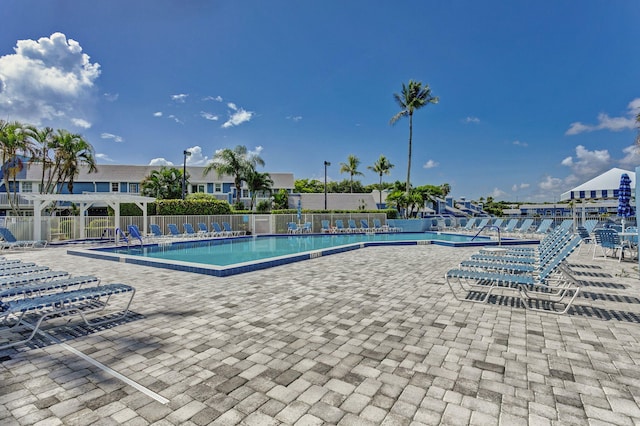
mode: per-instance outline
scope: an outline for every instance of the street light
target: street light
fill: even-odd
[[[324,210],[327,210],[327,167],[331,165],[331,163],[327,161],[324,161]]]
[[[191,152],[187,150],[184,150],[183,153],[184,158],[183,162],[183,166],[182,187],[182,198],[184,201],[186,194],[186,163],[187,157],[191,156]]]

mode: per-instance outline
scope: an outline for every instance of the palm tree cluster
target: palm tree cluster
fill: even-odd
[[[75,179],[79,174],[82,167],[88,167],[88,173],[96,172],[97,169],[93,146],[81,135],[62,129],[55,130],[49,127],[41,128],[15,121],[11,122],[0,120],[0,160],[2,164],[2,177],[7,193],[13,192],[8,198],[13,212],[17,214],[17,177],[23,166],[22,162],[27,160],[27,166],[34,163],[42,164],[42,172],[39,193],[60,193],[66,183],[68,191],[72,193]]]
[[[264,166],[265,162],[259,155],[249,152],[246,146],[238,145],[233,150],[228,148],[217,151],[214,155],[212,162],[205,167],[203,174],[205,177],[210,171],[215,171],[219,179],[224,175],[233,176],[236,190],[236,204],[240,203],[242,182],[246,182],[251,194],[251,201],[250,210],[252,210],[258,192],[270,192],[273,184],[270,174],[258,172],[256,169],[257,165]]]
[[[145,177],[141,184],[141,194],[145,196],[155,197],[157,199],[178,199],[182,198],[182,171],[174,167],[170,168],[162,167],[158,170],[153,170],[149,175]],[[188,180],[189,177],[187,173],[184,180]]]

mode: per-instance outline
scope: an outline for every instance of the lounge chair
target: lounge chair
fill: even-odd
[[[450,270],[445,274],[445,278],[456,300],[464,300],[479,303],[488,302],[493,292],[503,290],[516,292],[525,308],[547,312],[562,314],[567,312],[575,299],[580,289],[566,267],[562,267],[561,264],[579,244],[580,238],[575,236],[567,243],[560,254],[542,267],[530,273],[508,273],[485,270],[463,269],[458,268]],[[555,307],[555,303],[564,304],[564,309],[558,311],[543,309],[539,306]],[[463,298],[459,298],[457,289],[453,287],[454,280],[467,295]],[[565,301],[568,296],[569,300]]]
[[[321,233],[332,233],[333,231],[333,230],[330,225],[330,221],[328,220],[321,220]]]
[[[530,231],[531,228],[534,223],[534,219],[528,218],[523,220],[523,221],[520,225],[515,231],[518,233],[522,235],[527,235]]]
[[[369,226],[367,219],[361,219],[360,221],[361,223],[360,230],[366,233],[371,233],[376,232],[376,229]]]
[[[287,227],[287,233],[290,234],[298,234],[302,232],[302,229],[298,227],[296,223],[294,222],[288,222]]]
[[[515,218],[517,219],[510,219],[507,223],[501,230],[503,232],[508,233],[512,233],[516,227],[519,220],[519,219]]]
[[[180,238],[185,236],[185,234],[180,233],[180,231],[178,229],[176,224],[168,224],[167,226],[169,230],[172,237]]]
[[[0,277],[15,276],[30,274],[47,271],[50,269],[48,266],[41,266],[33,263],[31,264],[27,264],[28,266],[21,267],[2,270],[0,270]]]
[[[43,271],[41,272],[33,273],[16,276],[6,276],[0,277],[0,288],[4,287],[13,286],[18,286],[36,282],[47,281],[52,280],[58,278],[67,277],[69,273],[65,271]]]
[[[562,221],[559,226],[561,229],[565,229],[568,230],[572,228],[573,224],[573,219],[566,219]]]
[[[579,247],[578,253],[580,253],[584,245],[589,245],[593,248],[595,249],[595,238],[590,235],[590,234],[584,226],[578,226],[577,228],[577,232],[581,239],[580,249]],[[587,252],[588,253],[591,249],[590,247]]]
[[[495,219],[495,221],[490,225],[496,227],[501,230],[502,230],[503,225],[505,221],[505,219],[501,218],[497,218],[499,219]]]
[[[155,224],[149,224],[150,230],[154,238],[165,238],[168,237],[164,234],[163,233],[159,225]]]
[[[0,237],[4,240],[1,244],[2,248],[33,248],[37,247],[42,248],[46,247],[48,241],[44,240],[18,240],[8,228],[4,227],[0,227]]]
[[[132,238],[136,239],[140,241],[141,246],[144,245],[143,237],[139,229],[136,225],[130,224],[132,225],[128,225],[128,230],[130,238]]]
[[[89,284],[99,285],[100,281],[96,276],[79,276],[75,277],[59,279],[50,281],[43,281],[22,285],[6,287],[0,287],[0,303],[3,299],[19,297],[26,297],[41,296],[53,290],[66,290],[72,287],[76,287],[80,288],[84,285]]]
[[[216,222],[212,222],[212,226],[214,230],[215,233],[219,236],[225,237],[232,236],[232,232],[228,232],[222,229],[222,227]]]
[[[222,222],[223,227],[225,231],[226,232],[233,236],[237,236],[244,235],[245,233],[245,231],[239,230],[234,230],[228,222]]]
[[[362,231],[359,227],[358,228],[354,219],[349,219],[348,222],[348,228],[349,232],[354,233],[360,232]]]
[[[196,224],[198,225],[198,234],[204,236],[209,237],[214,236],[212,232],[210,231],[205,223],[200,222]]]
[[[302,233],[312,233],[312,222],[305,222],[302,227]]]
[[[380,220],[378,219],[373,219],[373,227],[376,233],[377,232],[384,232],[389,231],[389,228],[382,225]]]
[[[94,326],[120,319],[127,315],[131,303],[135,294],[135,289],[129,285],[121,284],[107,284],[94,287],[90,287],[27,298],[13,300],[5,302],[0,302],[0,321],[11,328],[19,330],[24,323],[31,333],[25,338],[0,345],[0,349],[5,349],[30,341],[40,329],[43,321],[49,317],[80,315],[85,323],[89,326]],[[131,293],[131,297],[126,301],[126,305],[119,315],[109,315],[98,321],[90,321],[86,315],[104,312],[115,294]],[[37,317],[35,324],[31,320],[28,325],[24,322],[26,315]]]
[[[342,233],[348,232],[348,229],[344,227],[343,220],[339,219],[335,221],[336,229],[337,232]]]
[[[467,231],[471,231],[474,227],[476,220],[476,218],[470,218],[462,229],[462,230]]]
[[[553,222],[553,220],[551,219],[544,219],[534,233],[537,234],[546,234],[550,229]]]
[[[184,223],[183,225],[185,232],[185,234],[186,236],[194,238],[199,236],[199,234],[198,234],[190,223]]]
[[[483,219],[482,218],[475,228],[479,231],[480,231],[486,226],[488,226],[490,219],[486,218]]]

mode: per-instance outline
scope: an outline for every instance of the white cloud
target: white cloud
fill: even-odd
[[[503,197],[506,193],[500,189],[496,187],[497,188],[494,188],[490,195],[490,196],[494,198],[494,199]]]
[[[549,176],[545,176],[544,180],[538,184],[539,188],[545,191],[558,191],[561,187],[562,183],[562,179]]]
[[[518,146],[527,147],[528,145],[528,143],[517,140],[516,140],[512,142],[512,144]]]
[[[262,150],[263,152],[263,147],[261,146],[257,146],[252,150],[248,150],[247,153],[247,157],[250,158],[256,156],[261,156]]]
[[[289,120],[296,122],[301,121],[303,117],[301,116],[287,116],[286,119]]]
[[[175,165],[171,162],[163,158],[155,158],[151,160],[149,164],[151,166],[171,166]]]
[[[107,101],[112,102],[116,101],[119,97],[119,94],[115,93],[116,94],[108,93],[104,93],[104,95],[103,95]]]
[[[571,168],[572,174],[577,180],[584,178],[591,178],[609,168],[611,164],[611,159],[608,150],[598,150],[590,151],[580,144],[576,148],[576,158],[570,157],[565,158],[561,163],[563,165]]]
[[[235,103],[231,103],[231,102],[227,104],[228,108],[229,108],[234,111],[238,110],[237,109],[237,107]]]
[[[640,110],[640,98],[636,98],[629,103],[627,107],[627,112],[626,116],[616,117],[611,117],[605,113],[600,113],[597,118],[599,123],[593,125],[585,124],[578,122],[571,123],[569,129],[564,133],[567,135],[574,135],[585,132],[589,132],[599,130],[622,131],[632,129],[636,126],[636,116]]]
[[[162,117],[163,115],[163,113],[159,111],[157,112],[156,112],[152,115],[155,117]]]
[[[175,121],[176,123],[180,124],[184,124],[179,118],[172,114],[167,117]]]
[[[428,169],[434,168],[440,165],[439,164],[439,163],[435,161],[430,159],[423,165],[423,168]]]
[[[174,95],[171,95],[171,100],[178,103],[185,103],[187,98],[190,95],[186,94],[178,94]]]
[[[474,116],[469,116],[464,119],[465,124],[466,123],[473,123],[475,124],[480,123],[480,119]]]
[[[635,145],[631,145],[623,149],[623,153],[625,154],[624,158],[619,161],[620,165],[624,167],[630,168],[632,169],[640,163],[640,147]]]
[[[105,161],[110,162],[114,162],[108,155],[100,153],[98,153],[95,155],[96,159]]]
[[[216,121],[220,118],[218,116],[204,111],[201,111],[199,115],[207,120]]]
[[[223,128],[227,128],[239,125],[243,123],[251,120],[254,114],[253,112],[247,111],[242,108],[238,108],[233,104],[230,103],[229,106],[234,112],[230,116],[228,120],[222,125]]]
[[[200,145],[185,149],[191,153],[191,155],[187,157],[187,165],[194,166],[206,166],[209,162],[209,158],[203,154]]]
[[[215,97],[211,96],[207,96],[202,99],[204,101],[213,101],[222,102],[223,100],[223,98],[219,95]]]
[[[73,118],[81,117],[87,123],[85,115],[94,101],[94,84],[100,73],[100,64],[91,62],[88,55],[82,52],[82,48],[78,42],[67,38],[64,34],[57,32],[48,37],[43,37],[37,40],[18,40],[13,54],[0,56],[0,117],[40,125],[44,122],[52,122],[55,126],[59,122],[63,126]]]
[[[86,129],[90,128],[92,125],[91,123],[86,120],[79,118],[71,118],[70,120],[73,125]]]
[[[519,184],[514,184],[512,187],[512,191],[515,192],[519,190],[526,189],[530,187],[530,184],[526,183],[523,183]]]
[[[125,140],[121,137],[120,136],[109,133],[102,133],[101,136],[102,139],[113,139],[114,142],[118,142],[119,143],[124,141]]]

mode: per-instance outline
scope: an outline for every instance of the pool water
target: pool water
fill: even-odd
[[[426,232],[422,233],[336,234],[322,234],[283,236],[251,236],[235,238],[222,238],[203,240],[172,241],[171,239],[143,246],[138,245],[104,248],[95,248],[88,250],[68,250],[69,254],[116,261],[219,276],[226,276],[251,271],[366,247],[381,245],[405,245],[428,244],[446,245],[450,247],[495,245],[499,242],[488,237],[475,237],[466,235]],[[502,244],[527,243],[523,241],[502,239]]]

